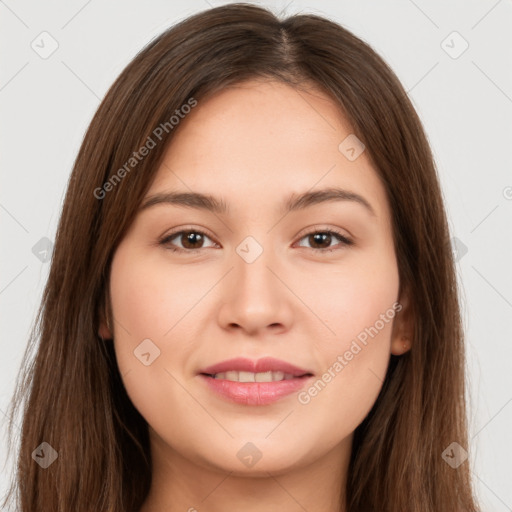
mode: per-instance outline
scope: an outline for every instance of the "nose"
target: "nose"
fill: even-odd
[[[283,269],[283,265],[278,262],[271,248],[265,248],[255,260],[245,259],[236,252],[233,256],[233,268],[223,286],[218,321],[223,328],[229,330],[242,330],[247,334],[253,336],[264,335],[266,331],[271,330],[274,334],[288,330],[291,326],[293,315],[293,294],[286,285],[286,274]]]

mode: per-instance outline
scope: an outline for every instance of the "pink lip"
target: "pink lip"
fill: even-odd
[[[279,371],[296,376],[302,376],[308,374],[312,374],[313,372],[303,369],[281,360],[270,357],[265,357],[255,361],[245,358],[236,358],[224,361],[206,368],[202,369],[199,373],[212,375],[232,370],[235,371],[244,371],[256,373],[272,371]]]
[[[274,402],[301,389],[312,377],[312,372],[300,368],[283,361],[267,357],[254,361],[242,358],[231,359],[206,368],[200,372],[200,376],[212,390],[228,400],[245,405],[266,405]],[[254,372],[281,371],[288,374],[295,375],[293,379],[274,382],[253,382],[245,383],[235,382],[224,379],[214,379],[212,375],[230,370]]]

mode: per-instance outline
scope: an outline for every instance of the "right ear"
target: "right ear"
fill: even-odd
[[[111,329],[112,322],[109,319],[108,314],[109,308],[106,306],[110,303],[109,296],[108,291],[107,291],[101,304],[99,313],[100,321],[98,331],[98,335],[103,339],[109,340],[113,339],[113,333]]]
[[[103,339],[113,339],[113,336],[110,330],[107,325],[105,320],[101,319],[98,331],[98,335]]]

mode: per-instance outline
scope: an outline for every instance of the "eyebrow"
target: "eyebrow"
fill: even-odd
[[[290,212],[304,209],[319,204],[329,202],[347,201],[354,202],[362,206],[373,216],[377,216],[371,204],[362,196],[356,193],[344,189],[333,187],[315,191],[309,191],[299,194],[292,194],[284,203],[281,210],[282,215]],[[229,209],[228,204],[221,198],[217,198],[209,194],[205,194],[194,192],[175,192],[159,193],[149,196],[144,199],[139,211],[145,210],[153,206],[160,204],[167,204],[208,211],[219,214],[229,214]]]

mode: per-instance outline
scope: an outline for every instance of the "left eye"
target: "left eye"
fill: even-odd
[[[338,232],[333,230],[327,230],[323,231],[314,231],[305,235],[300,239],[307,239],[310,243],[317,244],[322,244],[327,243],[328,246],[331,241],[336,238],[341,241],[341,246],[348,246],[353,245],[354,242],[345,236]],[[328,247],[324,247],[317,248],[313,247],[313,251],[327,252],[331,252],[335,250]]]
[[[199,230],[184,230],[170,234],[158,243],[165,246],[170,250],[174,252],[196,252],[206,247],[197,247],[197,244],[204,242],[205,238],[211,240],[209,236],[205,233]],[[341,241],[340,246],[352,246],[354,242],[345,236],[338,232],[333,230],[325,230],[323,231],[315,231],[305,234],[300,240],[306,239],[311,243],[321,245],[327,243],[328,247],[310,247],[316,252],[331,252],[336,249],[329,248],[334,237]],[[176,247],[172,241],[177,239],[182,243],[181,247]]]

